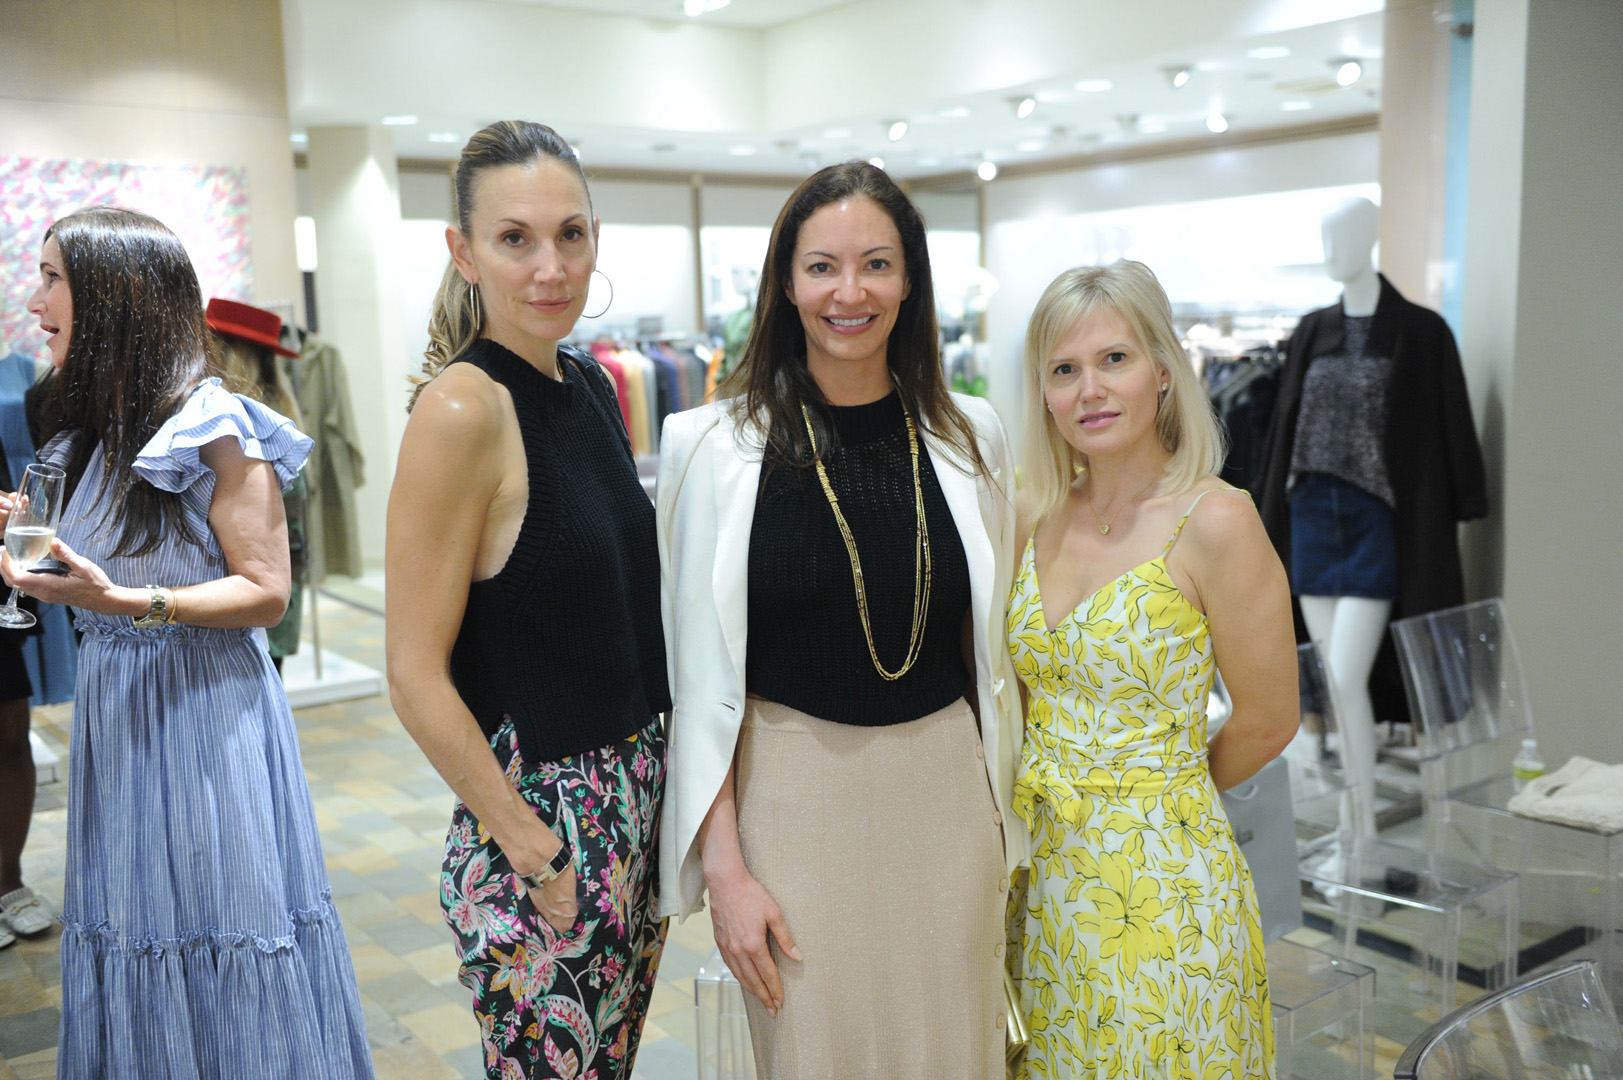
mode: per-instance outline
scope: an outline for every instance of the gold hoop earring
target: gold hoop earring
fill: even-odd
[[[482,330],[483,320],[482,304],[477,284],[470,283],[470,306],[474,332]]]
[[[602,276],[609,289],[609,295],[608,300],[601,311],[595,314],[591,315],[582,314],[581,318],[594,319],[602,317],[607,311],[612,304],[614,293],[612,282],[605,273],[600,270],[594,268],[593,274]]]

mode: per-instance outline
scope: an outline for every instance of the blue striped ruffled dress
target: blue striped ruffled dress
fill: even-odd
[[[72,733],[62,967],[62,1014],[58,1078],[297,1078],[303,1080],[371,1078],[372,1069],[353,967],[331,894],[289,704],[259,635],[252,630],[185,626],[136,631],[130,618],[78,613],[81,645]],[[65,509],[59,534],[74,550],[100,564],[116,584],[182,586],[218,579],[229,571],[207,520],[215,476],[200,460],[201,447],[222,437],[236,437],[249,457],[272,463],[283,486],[292,483],[312,444],[283,417],[208,380],[142,450],[135,467],[144,480],[182,494],[186,517],[203,545],[172,537],[142,558],[112,557],[117,525],[106,521],[104,459],[97,453]],[[51,442],[40,456],[59,463],[68,456],[67,436]]]

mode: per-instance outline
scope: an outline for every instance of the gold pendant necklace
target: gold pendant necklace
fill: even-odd
[[[801,409],[814,457],[816,472],[845,544],[852,570],[858,610],[871,660],[881,677],[888,681],[895,681],[905,675],[917,660],[922,648],[922,632],[927,616],[931,586],[931,556],[919,465],[919,445],[912,416],[904,409],[911,459],[917,526],[915,545],[915,592],[912,623],[907,654],[901,667],[893,673],[886,670],[880,661],[873,640],[863,572],[854,539],[818,453],[816,439],[806,407],[802,404]]]
[[[1086,494],[1087,504],[1101,535],[1108,535],[1114,522],[1128,505],[1138,500],[1161,480],[1162,476],[1156,476],[1152,481],[1131,498],[1122,504],[1111,517],[1109,521],[1101,520],[1092,502],[1091,491]]]

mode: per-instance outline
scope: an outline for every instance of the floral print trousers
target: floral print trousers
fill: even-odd
[[[487,1075],[493,1080],[621,1080],[630,1076],[665,937],[665,921],[653,917],[657,896],[657,830],[664,779],[665,745],[660,721],[608,747],[534,766],[522,761],[510,719],[495,732],[491,744],[510,781],[543,820],[571,847],[578,879],[576,924],[560,933],[539,914],[497,844],[464,804],[456,806],[448,836],[440,890],[441,904],[457,938],[461,981],[474,992],[474,1010],[481,1029]]]

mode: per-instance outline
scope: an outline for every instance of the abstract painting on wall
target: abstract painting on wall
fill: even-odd
[[[253,298],[250,220],[246,174],[242,167],[149,164],[0,156],[0,357],[13,350],[42,358],[47,355],[43,335],[26,309],[27,298],[39,284],[38,257],[44,234],[54,220],[80,207],[110,203],[155,216],[177,234],[186,248],[199,277],[203,297]]]

